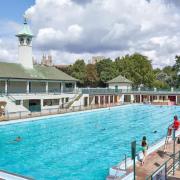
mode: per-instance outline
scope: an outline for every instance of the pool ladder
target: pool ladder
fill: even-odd
[[[164,153],[166,151],[168,142],[169,140],[172,136],[173,131],[172,124],[168,126],[167,133],[164,146]]]

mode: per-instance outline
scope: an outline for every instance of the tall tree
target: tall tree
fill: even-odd
[[[80,80],[81,85],[83,85],[85,81],[86,73],[86,65],[84,61],[85,60],[76,60],[76,62],[72,65],[71,70],[72,74],[71,72],[71,75],[79,80]]]
[[[86,67],[86,76],[85,80],[86,78],[85,84],[86,86],[95,87],[96,87],[99,81],[99,79],[96,68],[96,65],[92,64],[87,64]]]
[[[151,87],[153,86],[153,82],[155,78],[151,62],[147,57],[137,53],[136,53],[132,55],[131,56],[127,55],[121,58],[118,58],[115,60],[116,66],[120,74],[133,81],[135,87],[137,87],[142,84],[147,87]]]
[[[96,66],[97,72],[101,82],[103,83],[101,84],[105,85],[106,82],[112,79],[117,76],[117,72],[114,62],[110,59],[105,59],[101,61],[97,63],[96,62]]]

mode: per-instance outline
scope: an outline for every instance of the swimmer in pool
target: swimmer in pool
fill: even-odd
[[[155,131],[154,129],[153,133],[157,133],[156,129]]]
[[[17,139],[14,140],[14,142],[19,142],[23,139],[19,136],[15,138]]]

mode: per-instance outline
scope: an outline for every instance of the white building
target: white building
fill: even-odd
[[[33,65],[32,46],[33,35],[30,29],[25,18],[23,28],[17,35],[19,44],[19,53],[18,55],[19,59],[19,63],[14,63],[0,62],[0,102],[6,102],[6,111],[10,112],[13,111],[40,111],[49,107],[58,107],[63,104],[74,99],[76,95],[76,83],[78,80],[53,67],[40,65]]]
[[[119,76],[107,82],[108,85],[110,89],[114,89],[118,90],[116,89],[121,90],[131,90],[132,88],[132,81],[131,81],[120,75]]]

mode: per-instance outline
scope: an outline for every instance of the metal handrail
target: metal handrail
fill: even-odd
[[[9,94],[7,95],[8,99],[9,99],[13,102],[17,101],[16,100],[12,95]]]
[[[175,158],[175,163],[174,164],[176,168],[178,165],[178,163],[180,167],[180,151],[179,151],[174,154],[160,166],[152,173],[147,177],[146,176],[146,180],[152,180],[152,178],[164,165],[166,168],[167,175],[171,173],[173,170],[173,161],[168,167],[168,163],[172,160],[173,160],[174,156]],[[178,156],[177,158],[175,157]]]

